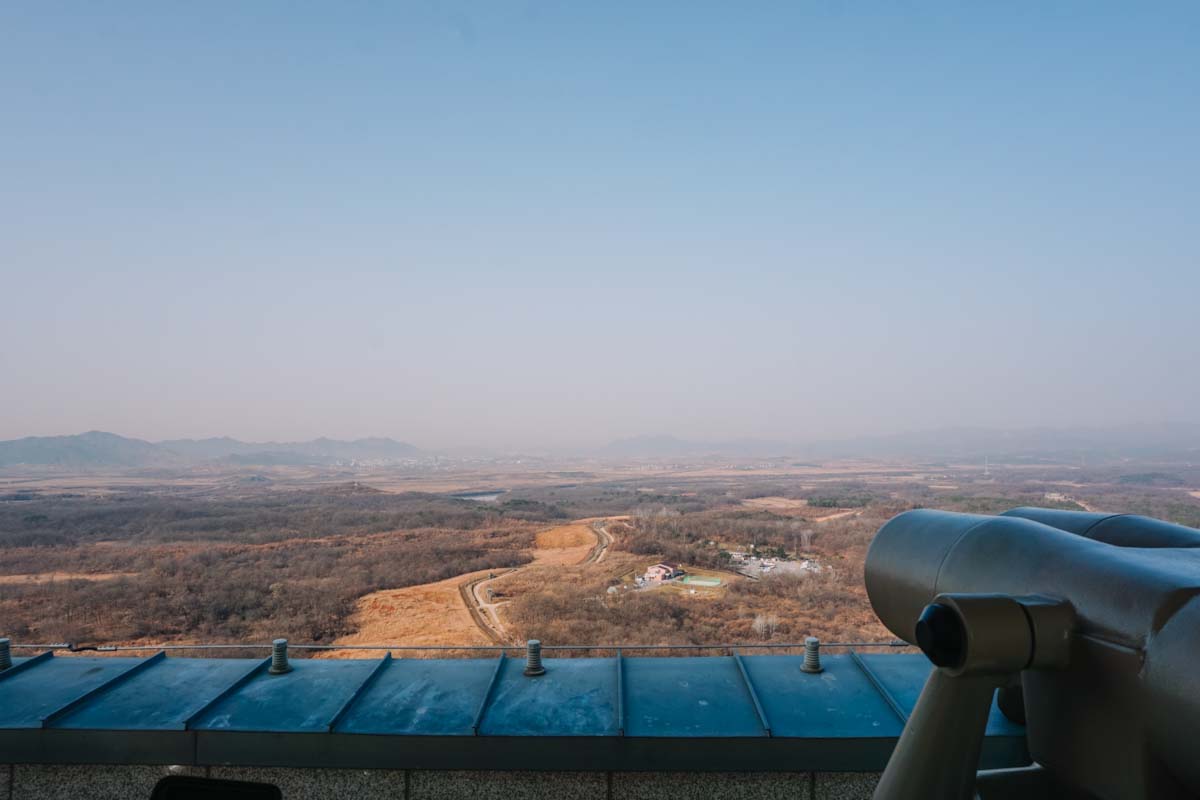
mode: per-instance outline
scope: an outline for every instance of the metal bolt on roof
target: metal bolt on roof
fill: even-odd
[[[273,640],[272,658],[268,673],[275,675],[284,674],[293,670],[288,661],[288,640],[283,638]]]
[[[0,638],[0,670],[6,670],[12,666],[11,651],[11,643],[9,638]]]
[[[805,640],[805,647],[804,660],[800,670],[807,673],[819,673],[824,670],[820,662],[820,642],[818,638],[809,636]]]
[[[528,640],[526,648],[526,665],[524,671],[524,675],[532,677],[543,675],[546,671],[542,664],[541,655],[541,644],[540,640]]]

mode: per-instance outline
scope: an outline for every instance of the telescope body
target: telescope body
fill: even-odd
[[[865,582],[874,611],[894,635],[916,645],[916,621],[938,595],[992,595],[1038,599],[1022,607],[1034,608],[1037,602],[1054,601],[1074,614],[1063,642],[1037,642],[1038,623],[1031,614],[1033,650],[1060,649],[1062,656],[1051,669],[1031,661],[1020,671],[1030,754],[1063,785],[1108,800],[1200,796],[1200,531],[1143,517],[1016,508],[997,517],[918,509],[898,515],[882,527],[873,542],[866,561]]]

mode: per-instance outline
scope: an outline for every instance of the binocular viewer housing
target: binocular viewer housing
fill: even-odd
[[[896,636],[920,647],[936,666],[880,784],[876,798],[927,797],[1037,797],[1028,787],[1037,783],[1048,796],[1112,799],[1200,797],[1200,531],[1139,516],[1018,508],[996,517],[917,509],[898,515],[880,529],[867,555],[864,580],[875,613]],[[983,729],[996,687],[1018,687],[1001,709],[1024,722],[1037,776],[975,774]]]

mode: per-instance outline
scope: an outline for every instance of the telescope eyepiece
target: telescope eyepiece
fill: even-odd
[[[915,642],[934,665],[956,676],[973,675],[1004,675],[1028,669],[1056,669],[1066,665],[1069,655],[1069,634],[1073,624],[1073,610],[1068,603],[1040,596],[1015,597],[1001,594],[967,594],[946,593],[937,595],[921,612],[913,631]]]
[[[916,623],[915,630],[915,639],[921,650],[935,666],[956,669],[962,666],[965,659],[967,646],[967,633],[960,615],[950,606],[935,602],[925,607]]]

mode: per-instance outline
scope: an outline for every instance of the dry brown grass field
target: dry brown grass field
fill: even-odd
[[[1029,503],[1145,514],[1196,526],[1200,519],[1200,470],[1174,466],[1116,464],[1085,473],[1073,465],[971,465],[922,465],[857,461],[812,465],[674,465],[589,463],[463,466],[443,470],[278,468],[205,472],[188,475],[48,474],[0,476],[0,621],[16,640],[97,643],[264,641],[283,635],[296,642],[473,646],[538,638],[550,644],[725,644],[796,641],[811,633],[827,640],[890,640],[872,613],[861,582],[863,561],[873,533],[892,515],[915,505],[986,514]],[[638,590],[631,579],[660,559],[680,563],[693,575],[720,575],[720,587],[676,585]],[[792,566],[754,580],[731,573],[729,551],[754,550]],[[502,491],[497,500],[470,502],[447,493]],[[801,558],[820,564],[818,572],[795,571]]]
[[[553,527],[535,534],[535,542],[534,563],[540,565],[551,565],[574,564],[584,559],[595,545],[596,536],[587,521],[579,521],[566,525]]]
[[[487,646],[495,642],[480,629],[463,600],[459,589],[465,582],[489,575],[488,569],[432,583],[371,593],[358,600],[349,622],[355,632],[337,639],[334,643],[343,645],[402,644],[420,646]],[[329,652],[328,657],[346,658],[381,657],[384,651],[361,651],[342,650]]]
[[[482,570],[431,583],[371,593],[360,599],[350,620],[354,633],[338,638],[335,643],[344,645],[399,644],[422,646],[490,645],[506,640],[507,627],[498,611],[498,604],[486,600],[486,589],[491,588],[502,596],[514,585],[528,573],[535,583],[559,579],[563,566],[576,565],[588,558],[596,544],[597,536],[590,524],[594,520],[581,520],[565,525],[555,526],[535,532],[532,560],[528,565],[502,570]],[[333,657],[362,657],[364,651],[334,651]],[[364,655],[381,655],[383,651],[367,651]]]
[[[67,572],[49,572],[45,573],[32,573],[5,575],[0,575],[0,584],[37,584],[76,581],[105,581],[117,579],[134,577],[137,573],[125,572],[95,573]]]
[[[742,504],[748,507],[762,509],[778,513],[796,512],[805,509],[809,502],[805,499],[795,499],[783,497],[759,497],[742,500]]]

